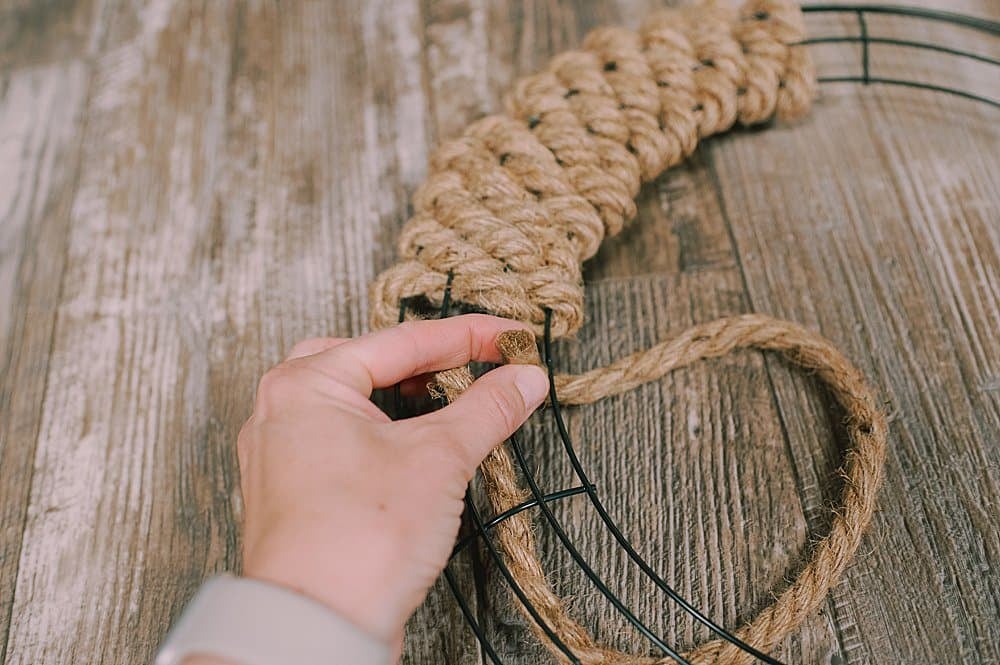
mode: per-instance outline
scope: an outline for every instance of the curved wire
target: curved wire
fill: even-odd
[[[979,54],[930,43],[902,39],[879,37],[843,36],[831,36],[805,39],[792,45],[812,45],[830,43],[863,43],[880,44],[914,48],[938,52],[979,61],[992,65],[1000,65],[1000,60]]]
[[[806,13],[825,13],[854,14],[857,19],[860,34],[856,36],[829,36],[809,38],[796,43],[796,45],[811,45],[829,43],[853,43],[862,45],[862,72],[861,76],[851,75],[824,76],[817,79],[819,83],[855,82],[865,84],[886,84],[945,93],[1000,108],[1000,101],[978,94],[943,85],[871,75],[870,44],[880,44],[925,50],[966,58],[996,66],[1000,65],[1000,61],[992,57],[936,44],[905,39],[870,36],[866,19],[866,14],[883,14],[912,17],[948,23],[981,31],[994,36],[1000,35],[1000,23],[986,19],[945,11],[912,7],[881,5],[804,5],[801,10]]]
[[[552,642],[567,658],[572,665],[580,665],[580,661],[540,615],[534,605],[530,602],[506,565],[488,534],[484,523],[467,489],[464,500],[466,514],[470,516],[491,557],[512,591],[538,626]],[[454,274],[449,271],[439,314],[440,319],[448,316],[451,299],[451,290]],[[460,600],[460,592],[453,580],[448,584],[454,594],[459,601],[467,618],[472,616],[463,596]],[[472,628],[485,649],[484,636],[477,621]],[[401,304],[400,320],[406,311]],[[491,644],[487,651],[493,651]],[[544,499],[540,505],[545,505]]]
[[[927,90],[944,93],[986,104],[995,108],[1000,108],[1000,100],[996,100],[964,91],[939,85],[905,80],[880,77],[846,76],[832,76],[830,77],[821,77],[817,80],[821,83],[833,83],[842,82],[892,85]]]
[[[707,617],[682,597],[664,580],[651,567],[634,548],[611,517],[593,490],[586,492],[598,514],[615,539],[628,555],[666,595],[695,619],[724,639],[770,665],[782,665],[781,662],[767,655],[741,640]],[[544,361],[549,375],[550,395],[553,417],[565,450],[576,473],[585,487],[593,487],[576,454],[561,414],[561,407],[556,394],[554,375],[554,363],[551,348],[551,309],[545,308],[544,347]]]
[[[481,626],[472,613],[464,596],[460,591],[452,573],[450,569],[446,566],[443,572],[448,585],[459,606],[466,621],[472,629],[474,634],[481,646],[495,665],[503,665],[497,654],[491,643],[487,638]]]
[[[1000,36],[1000,23],[987,19],[948,11],[909,6],[849,4],[840,5],[826,4],[806,4],[801,7],[802,13],[865,13],[904,16],[948,23]]]
[[[539,506],[550,526],[576,563],[595,586],[629,622],[666,655],[672,658],[680,665],[691,665],[678,651],[668,645],[654,633],[629,610],[618,596],[613,593],[595,572],[575,547],[546,503],[542,501]],[[511,436],[509,440],[519,465],[533,495],[538,499],[542,494],[533,476],[529,471],[523,451],[517,441],[516,436]],[[596,496],[592,485],[583,487],[589,495]],[[550,382],[550,394],[555,405],[554,388]]]
[[[498,514],[484,523],[484,529],[489,531],[510,517],[540,504],[538,498],[532,498]],[[547,503],[586,493],[586,488],[578,486],[546,494],[542,497],[542,502]],[[482,534],[474,533],[461,538],[454,547],[450,558],[454,558],[460,551],[482,536]]]
[[[483,540],[491,557],[512,591],[528,612],[534,621],[546,635],[567,658],[572,665],[581,665],[579,660],[561,639],[544,620],[540,615],[534,605],[530,602],[506,565],[492,541],[485,533],[485,528],[481,517],[468,492],[465,499],[465,509],[472,518],[477,530],[484,535]]]
[[[1000,65],[1000,60],[989,56],[931,43],[891,37],[872,37],[868,32],[868,23],[865,18],[866,14],[888,14],[940,21],[978,30],[993,35],[1000,35],[1000,23],[981,18],[939,10],[885,5],[807,5],[801,8],[803,12],[826,12],[842,14],[854,14],[857,18],[860,35],[853,36],[814,37],[797,42],[793,45],[834,44],[838,43],[861,44],[861,75],[821,76],[816,80],[820,83],[853,83],[893,85],[948,94],[1000,108],[1000,101],[981,95],[947,86],[882,76],[871,76],[871,44],[877,44],[913,48],[965,58],[995,66]]]

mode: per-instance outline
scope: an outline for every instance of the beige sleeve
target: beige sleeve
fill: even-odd
[[[154,661],[154,665],[178,665],[191,663],[224,665],[328,665],[332,663],[349,663],[353,665],[390,665],[389,646],[371,636],[321,603],[282,587],[257,580],[223,575],[211,579],[204,584],[169,633]]]

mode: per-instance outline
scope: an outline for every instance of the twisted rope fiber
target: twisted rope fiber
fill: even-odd
[[[861,373],[826,339],[796,324],[751,313],[693,326],[674,338],[600,368],[578,375],[557,375],[554,380],[558,397],[563,404],[587,404],[631,389],[703,359],[716,358],[744,348],[778,352],[790,362],[814,374],[825,385],[844,412],[849,445],[841,472],[843,479],[843,491],[828,534],[815,544],[809,560],[791,585],[735,635],[764,653],[770,652],[822,604],[852,558],[871,518],[883,472],[888,430],[885,416]],[[567,614],[564,605],[548,583],[539,561],[530,519],[523,511],[497,524],[497,540],[505,554],[511,573],[541,617],[584,664],[661,665],[674,662],[671,658],[633,656],[599,646],[590,634]],[[498,447],[483,462],[481,470],[491,507],[499,514],[525,501],[529,495],[520,485],[507,447]],[[754,657],[722,639],[714,639],[683,655],[692,665],[750,663]],[[452,401],[474,380],[467,367],[438,373],[435,388]],[[524,348],[523,341],[513,342],[502,335],[497,344],[510,361],[530,362],[522,352],[512,358],[508,347]],[[544,633],[532,622],[536,634],[560,661],[566,662],[561,652],[544,638]]]
[[[471,125],[461,137],[442,146],[431,159],[428,179],[414,194],[414,216],[405,224],[399,243],[400,262],[377,277],[371,291],[373,328],[395,324],[401,302],[419,295],[438,308],[450,296],[467,309],[485,311],[526,322],[540,335],[549,312],[552,337],[572,336],[583,323],[582,262],[594,255],[606,235],[615,235],[636,214],[634,199],[641,185],[690,155],[699,139],[728,129],[736,123],[757,124],[775,116],[792,119],[807,111],[815,92],[815,74],[805,48],[791,45],[804,39],[800,9],[786,0],[751,0],[736,13],[712,4],[657,13],[636,33],[617,28],[599,28],[585,39],[583,50],[558,55],[545,71],[517,82],[505,116],[490,116]],[[828,535],[818,542],[796,580],[735,636],[768,653],[819,606],[852,557],[871,517],[886,450],[887,423],[861,373],[825,339],[795,324],[747,314],[695,326],[671,340],[584,374],[553,377],[561,404],[585,404],[628,390],[693,362],[747,348],[775,351],[824,381],[844,411],[850,445],[842,468],[845,486]],[[540,562],[529,515],[522,511],[497,524],[496,535],[510,572],[539,616],[583,664],[656,665],[674,662],[670,657],[631,656],[600,645],[569,614],[548,582]],[[481,470],[488,499],[498,514],[527,500],[506,446],[499,446],[482,462]],[[718,638],[683,655],[696,665],[748,663],[753,656]],[[468,366],[437,373],[432,389],[452,401],[474,381]],[[534,337],[501,336],[497,343],[508,362],[539,362]],[[567,659],[533,620],[533,631],[561,663]]]
[[[573,334],[583,323],[582,263],[596,253],[605,236],[617,234],[636,213],[635,198],[643,181],[650,181],[691,153],[700,138],[724,131],[736,124],[755,125],[773,117],[792,118],[805,114],[815,93],[815,72],[805,46],[790,46],[805,37],[800,9],[788,0],[752,0],[737,13],[727,8],[705,5],[655,13],[637,33],[620,28],[599,28],[587,36],[581,49],[556,56],[545,71],[518,81],[508,101],[508,114],[485,117],[471,125],[460,138],[443,144],[430,159],[428,178],[413,195],[414,216],[403,227],[397,248],[401,261],[375,278],[371,291],[371,323],[376,328],[394,325],[402,300],[421,295],[440,307],[448,286],[454,299],[468,307],[530,323],[541,334],[547,308],[552,311],[552,333],[556,338]]]

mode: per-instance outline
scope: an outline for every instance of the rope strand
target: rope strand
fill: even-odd
[[[888,431],[886,419],[863,375],[826,339],[796,324],[761,315],[751,314],[721,319],[689,328],[676,337],[604,367],[575,375],[556,375],[555,384],[561,403],[583,405],[627,391],[696,362],[747,349],[777,352],[792,364],[811,373],[828,388],[844,413],[848,444],[841,472],[845,482],[828,534],[814,545],[809,559],[792,584],[779,595],[773,604],[735,633],[739,639],[768,654],[820,606],[853,557],[873,513],[883,471]],[[567,614],[564,606],[547,581],[541,567],[528,513],[521,511],[500,524],[498,540],[513,575],[539,613],[585,665],[666,665],[674,660],[625,654],[599,646],[589,633]],[[520,487],[507,447],[500,446],[484,461],[481,470],[491,507],[498,514],[527,500],[527,492]],[[682,655],[693,665],[734,665],[753,662],[753,656],[718,638]],[[466,367],[436,374],[437,388],[451,401],[473,381]],[[503,353],[516,350],[510,361],[536,362],[537,356],[526,351],[524,341],[501,333],[496,343]],[[536,627],[535,632],[561,662],[565,660]]]

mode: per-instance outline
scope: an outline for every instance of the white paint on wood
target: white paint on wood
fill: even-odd
[[[11,319],[18,290],[23,287],[17,282],[27,236],[38,234],[31,226],[33,222],[47,213],[55,174],[63,171],[59,161],[68,145],[75,142],[85,85],[85,69],[80,62],[17,70],[5,76],[0,84],[0,237],[0,335],[0,349],[8,349]]]

